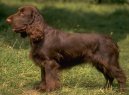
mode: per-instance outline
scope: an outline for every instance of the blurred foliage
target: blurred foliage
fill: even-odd
[[[48,2],[46,1],[57,2],[80,2],[93,3],[118,3],[122,4],[125,3],[129,3],[129,0],[26,0],[29,1],[42,2]],[[27,1],[25,0],[19,0],[22,1]]]

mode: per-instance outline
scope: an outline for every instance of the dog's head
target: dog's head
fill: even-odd
[[[20,7],[16,13],[10,16],[6,19],[6,22],[10,24],[12,27],[14,32],[22,34],[21,35],[21,37],[26,37],[28,35],[27,30],[28,26],[30,26],[33,22],[34,24],[34,22],[36,19],[40,14],[36,7],[32,6],[22,6],[24,7]]]

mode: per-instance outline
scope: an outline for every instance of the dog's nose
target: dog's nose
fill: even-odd
[[[12,20],[8,18],[7,17],[6,22],[10,24],[12,21]]]

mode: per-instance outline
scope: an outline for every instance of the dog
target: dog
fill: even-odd
[[[30,5],[28,6],[24,6],[20,7],[16,13],[8,17],[6,20],[12,27],[14,32],[19,33],[23,38],[28,37],[30,41],[31,48],[30,55],[35,64],[41,68],[41,81],[39,85],[35,88],[44,91],[51,91],[61,87],[60,81],[59,78],[59,74],[58,74],[61,69],[72,67],[79,64],[88,62],[95,66],[97,70],[101,72],[104,76],[106,80],[106,83],[104,87],[108,88],[112,86],[114,78],[115,79],[117,80],[119,85],[119,90],[124,91],[126,87],[125,88],[126,81],[126,77],[118,62],[119,56],[119,49],[117,43],[114,42],[110,36],[100,34],[90,33],[67,33],[57,29],[50,27],[44,20],[39,11],[36,7]]]

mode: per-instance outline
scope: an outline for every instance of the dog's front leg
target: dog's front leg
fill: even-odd
[[[35,87],[37,90],[45,91],[46,90],[46,86],[45,73],[45,68],[43,66],[39,68],[41,68],[41,80],[39,84]]]
[[[56,89],[60,87],[59,77],[58,76],[59,64],[55,63],[57,62],[53,60],[46,60],[44,64],[45,70],[45,75],[46,87],[46,91],[48,91],[48,92]]]

